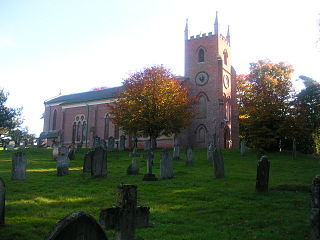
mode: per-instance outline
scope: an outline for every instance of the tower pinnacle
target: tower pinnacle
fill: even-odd
[[[230,43],[230,33],[229,26],[228,24],[227,36],[226,37],[229,43]]]
[[[186,19],[185,32],[184,31],[185,35],[185,40],[188,40],[188,19]]]
[[[214,33],[215,35],[219,35],[219,31],[218,16],[218,11],[216,11],[216,16],[214,26]]]

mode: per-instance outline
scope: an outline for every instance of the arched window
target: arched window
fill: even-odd
[[[109,135],[109,126],[110,122],[109,118],[109,114],[106,114],[105,118],[105,122],[104,126],[105,124],[104,129],[104,139],[108,139]]]
[[[81,122],[79,121],[77,125],[77,138],[76,136],[77,141],[80,141],[81,137]]]
[[[224,50],[223,55],[224,53],[224,64],[227,65],[228,63],[228,54],[227,50]]]
[[[73,123],[72,132],[72,142],[74,143],[76,139],[76,133],[77,127],[76,122]]]
[[[57,110],[55,109],[53,113],[52,128],[52,130],[56,130],[57,120]]]
[[[86,133],[87,128],[86,127],[86,121],[83,121],[82,128],[82,141],[85,141]]]
[[[200,50],[198,52],[198,62],[204,62],[204,51],[201,47]]]
[[[225,119],[226,121],[230,121],[231,114],[231,110],[230,97],[227,97],[225,100],[226,104],[225,105]]]
[[[231,138],[230,129],[227,125],[224,130],[224,148],[231,148],[232,143],[231,140]]]
[[[198,117],[201,118],[206,118],[207,116],[207,100],[206,96],[203,95],[198,98],[199,109],[199,113]]]
[[[196,131],[196,138],[197,142],[202,143],[204,143],[206,140],[206,136],[207,130],[205,126],[204,125],[200,125],[200,127],[199,125]]]
[[[72,133],[72,141],[74,144],[76,140],[78,142],[82,141],[85,141],[86,137],[87,127],[87,123],[84,115],[82,114],[75,116],[73,124]]]

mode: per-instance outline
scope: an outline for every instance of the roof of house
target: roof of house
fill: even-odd
[[[60,105],[64,105],[78,103],[94,101],[105,99],[110,99],[115,97],[117,93],[121,88],[122,87],[114,87],[112,88],[108,88],[100,90],[93,90],[91,91],[78,93],[66,95],[62,95],[46,101],[43,103],[46,104],[60,103]]]

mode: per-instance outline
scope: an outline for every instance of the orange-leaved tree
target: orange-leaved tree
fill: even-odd
[[[154,140],[161,135],[165,135],[176,134],[188,126],[189,120],[194,116],[191,109],[192,99],[188,94],[188,89],[167,69],[162,66],[154,66],[145,69],[140,72],[136,72],[123,82],[123,86],[118,94],[115,102],[110,106],[111,110],[111,119],[115,125],[119,126],[127,133],[133,135],[147,136]]]

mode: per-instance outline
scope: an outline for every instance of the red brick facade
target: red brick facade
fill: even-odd
[[[216,135],[219,145],[226,148],[239,148],[239,140],[238,111],[236,101],[236,73],[231,64],[231,52],[229,31],[226,38],[219,34],[218,24],[216,18],[215,29],[215,33],[204,34],[189,38],[187,24],[185,31],[185,84],[189,85],[191,90],[191,94],[197,97],[198,104],[194,108],[196,116],[187,129],[177,136],[178,142],[183,146],[189,145],[197,147],[205,147],[211,141],[214,134]],[[102,90],[59,97],[45,102],[44,127],[43,131],[46,133],[51,132],[59,132],[59,136],[57,140],[67,145],[73,142],[83,142],[84,146],[92,146],[94,135],[106,140],[110,135],[118,139],[123,133],[108,120],[108,106],[112,101],[112,97],[105,98],[101,97],[93,98],[94,93],[101,94],[113,92],[113,88],[109,90]],[[169,147],[173,145],[173,138],[161,137],[156,144],[160,147]],[[131,138],[127,136],[126,145],[131,146]],[[143,139],[140,139],[138,146],[143,147]],[[85,99],[86,94],[90,94],[91,98]],[[79,98],[76,102],[69,99],[75,99]],[[52,142],[48,139],[48,146]]]

